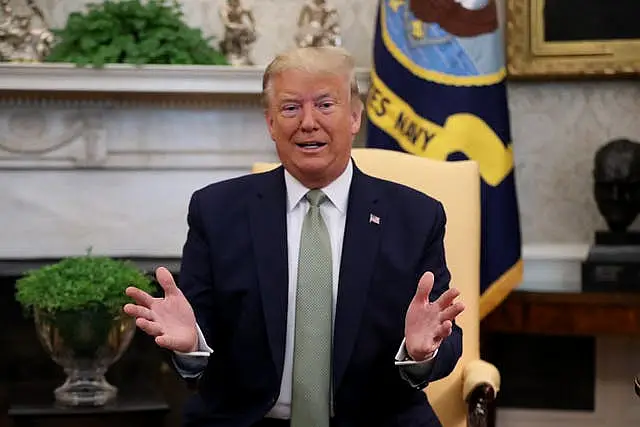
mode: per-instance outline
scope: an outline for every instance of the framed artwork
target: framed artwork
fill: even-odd
[[[507,5],[506,26],[506,34],[507,70],[510,78],[557,78],[598,77],[640,74],[640,0],[506,0]]]

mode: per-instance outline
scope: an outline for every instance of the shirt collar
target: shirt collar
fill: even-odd
[[[351,159],[342,174],[336,179],[328,185],[321,189],[334,206],[343,214],[346,212],[349,190],[353,173],[353,167]],[[290,212],[294,209],[310,189],[307,188],[295,178],[285,169],[285,182],[287,194],[287,203],[288,201],[287,211]]]

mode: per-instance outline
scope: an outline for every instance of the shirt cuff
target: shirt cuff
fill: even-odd
[[[207,343],[205,338],[198,324],[196,323],[197,332],[198,338],[198,350],[193,352],[181,352],[175,351],[174,353],[179,356],[192,357],[209,357],[210,354],[213,353],[213,349],[211,349]]]
[[[406,346],[406,338],[403,338],[402,342],[398,351],[395,357],[395,365],[398,366],[423,365],[426,365],[433,361],[436,356],[438,352],[437,348],[432,355],[428,358],[422,361],[416,361],[412,360],[407,351]]]

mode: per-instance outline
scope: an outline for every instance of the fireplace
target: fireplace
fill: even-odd
[[[144,421],[157,427],[160,416],[167,426],[179,424],[182,402],[190,392],[173,371],[166,352],[159,349],[150,337],[139,331],[125,354],[108,372],[109,381],[120,388],[119,406],[73,416],[52,406],[53,390],[65,380],[62,370],[48,356],[37,339],[33,320],[25,316],[15,299],[15,280],[28,270],[69,256],[85,254],[90,247],[93,254],[130,259],[149,272],[162,265],[177,273],[186,231],[186,213],[191,193],[204,185],[250,172],[253,161],[277,161],[274,146],[267,133],[260,100],[262,69],[258,67],[175,67],[150,66],[145,69],[116,65],[100,70],[74,68],[63,64],[1,64],[0,69],[0,222],[2,229],[0,244],[0,315],[7,331],[0,335],[1,359],[0,405],[8,409],[0,417],[10,417],[16,426],[22,423],[71,425],[71,421],[91,425],[108,422],[124,426]],[[368,72],[360,69],[361,90],[366,94]],[[118,413],[128,413],[127,417],[117,419]]]

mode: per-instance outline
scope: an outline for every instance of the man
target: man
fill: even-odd
[[[462,352],[461,331],[453,320],[463,309],[462,303],[454,301],[459,292],[448,288],[449,278],[443,247],[445,216],[441,203],[407,187],[370,177],[359,170],[350,157],[352,141],[360,127],[362,110],[351,57],[340,48],[300,48],[278,56],[267,68],[263,81],[266,122],[283,166],[264,174],[254,174],[210,185],[193,193],[188,212],[189,230],[182,257],[179,289],[165,268],[158,269],[157,277],[165,296],[157,299],[132,287],[126,291],[138,303],[124,306],[142,330],[155,337],[157,345],[174,351],[177,369],[186,377],[198,377],[198,392],[185,410],[186,425],[193,426],[391,427],[440,426],[421,388],[451,372]]]

